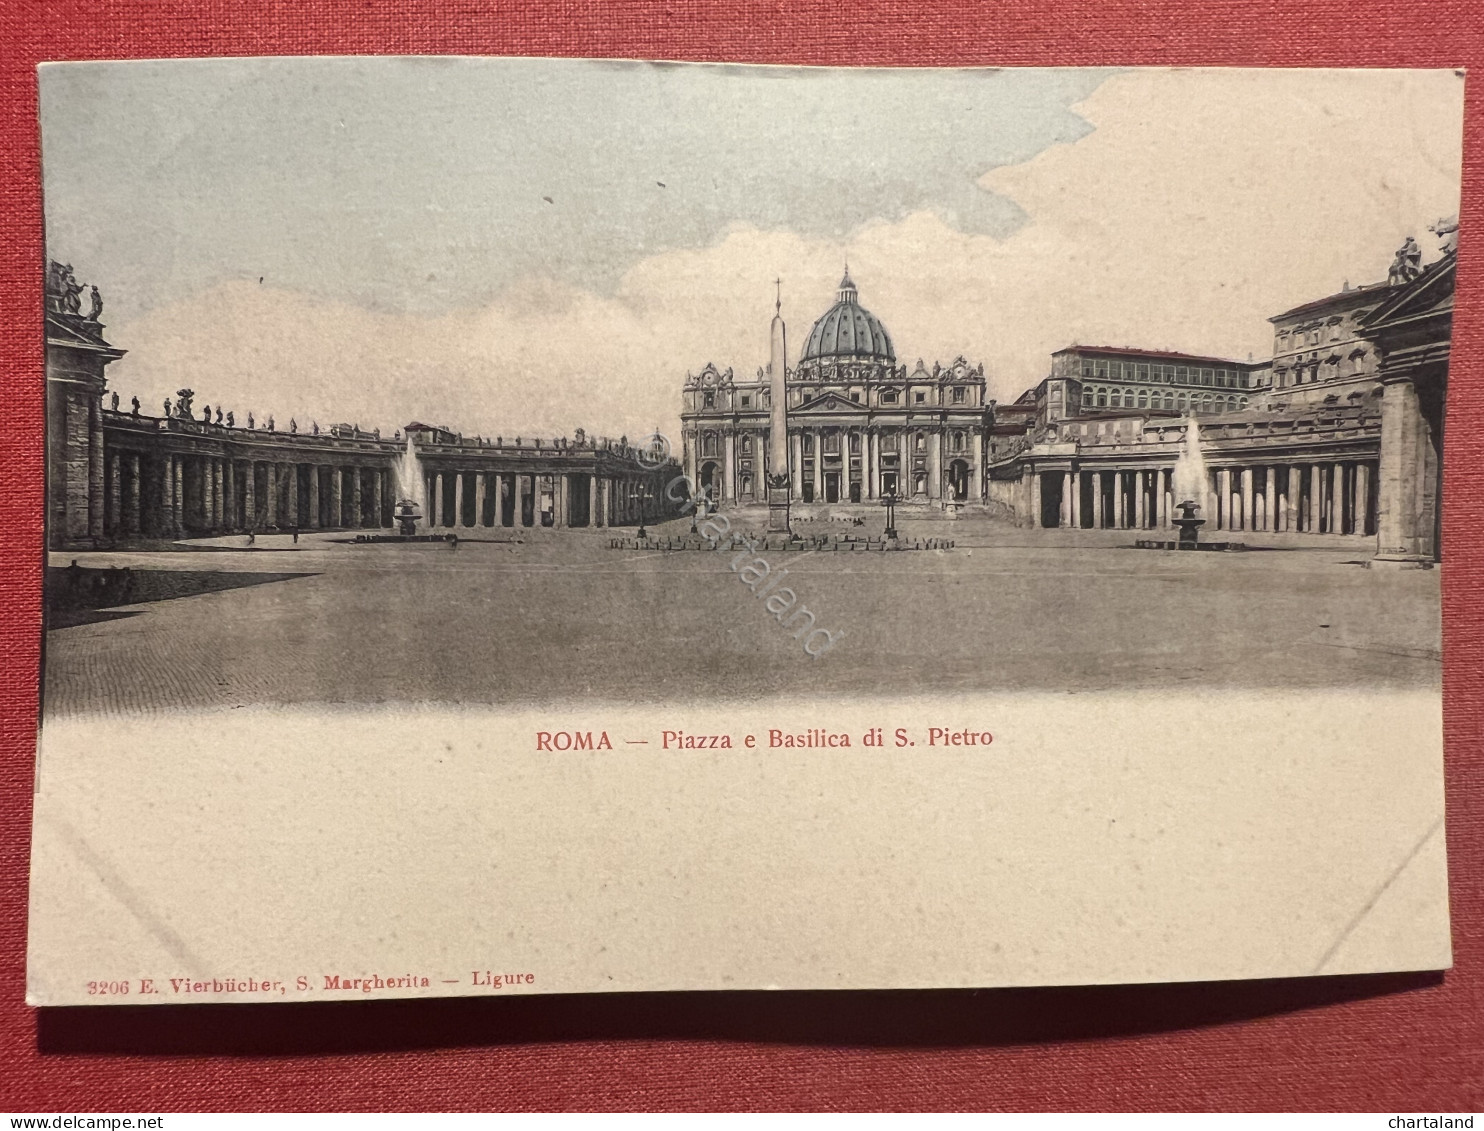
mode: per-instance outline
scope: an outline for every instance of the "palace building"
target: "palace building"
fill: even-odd
[[[1237,362],[1182,354],[1074,346],[1054,354],[1050,374],[1011,405],[996,407],[987,437],[986,496],[1024,526],[1168,530],[1176,505],[1175,469],[1195,430],[1207,481],[1197,501],[1209,530],[1376,536],[1375,565],[1424,565],[1440,558],[1441,448],[1456,260],[1456,221],[1442,221],[1433,229],[1443,242],[1442,257],[1424,268],[1400,251],[1387,281],[1343,290],[1274,316],[1274,355],[1272,363]]]
[[[774,319],[770,363],[749,380],[710,364],[685,378],[681,419],[686,474],[722,507],[766,503],[766,476],[782,472],[768,465],[772,373],[784,369],[790,500],[796,503],[859,503],[893,495],[921,503],[936,501],[977,502],[983,497],[985,444],[990,418],[983,364],[973,367],[961,356],[948,365],[901,364],[887,327],[864,307],[847,269],[833,305],[814,322],[795,365],[789,368],[781,314]]]

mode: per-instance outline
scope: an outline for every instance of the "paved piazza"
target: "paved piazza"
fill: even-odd
[[[1132,532],[1020,529],[983,520],[909,521],[900,523],[904,535],[953,537],[955,550],[890,553],[764,553],[826,629],[845,632],[828,654],[812,660],[729,569],[723,554],[609,549],[610,531],[523,531],[524,541],[351,545],[340,535],[261,537],[250,550],[244,537],[219,538],[164,551],[53,554],[52,565],[280,575],[274,580],[99,611],[48,633],[45,666],[47,714],[129,713],[256,704],[436,702],[535,704],[579,696],[630,702],[808,693],[896,694],[929,691],[1169,689],[1173,695],[1205,687],[1436,687],[1440,681],[1439,570],[1379,571],[1360,567],[1375,539],[1248,534],[1261,553],[1184,554],[1130,549]],[[653,527],[661,535],[689,530],[685,521]]]

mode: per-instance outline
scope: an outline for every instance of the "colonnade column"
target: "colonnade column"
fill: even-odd
[[[1307,502],[1304,525],[1307,533],[1317,533],[1319,529],[1319,503],[1321,494],[1319,465],[1315,464],[1309,466],[1309,496]]]
[[[184,475],[183,458],[175,455],[172,459],[172,522],[171,531],[173,536],[178,537],[183,534],[184,528],[183,496],[184,492]]]
[[[1094,496],[1093,525],[1095,529],[1102,529],[1104,525],[1103,471],[1093,472],[1093,492]]]
[[[1301,491],[1301,470],[1297,467],[1289,464],[1284,471],[1285,488],[1283,512],[1284,516],[1284,529],[1288,532],[1295,532],[1300,528],[1299,510]]]
[[[1059,513],[1059,526],[1064,527],[1071,527],[1072,521],[1071,506],[1072,502],[1073,482],[1074,477],[1072,471],[1063,472],[1063,485]]]
[[[1146,529],[1148,524],[1148,486],[1147,471],[1139,470],[1134,472],[1136,489],[1135,500],[1135,524],[1138,529]]]
[[[278,519],[277,501],[278,497],[278,465],[268,461],[265,465],[265,481],[266,497],[264,501],[265,525],[269,527],[276,527]]]
[[[1244,467],[1241,472],[1241,494],[1242,502],[1241,529],[1249,531],[1256,529],[1254,518],[1254,473],[1252,467]]]
[[[136,535],[141,533],[141,460],[139,454],[131,454],[125,465],[125,487],[123,507],[123,526],[126,533]]]
[[[1075,529],[1080,528],[1082,519],[1081,512],[1081,489],[1082,473],[1081,470],[1071,473],[1072,492],[1070,506],[1071,526]]]
[[[123,494],[121,479],[123,468],[121,456],[115,452],[108,456],[105,528],[106,533],[116,535],[121,527]]]
[[[1166,486],[1166,469],[1159,469],[1154,472],[1157,495],[1156,500],[1156,508],[1157,512],[1156,527],[1163,529],[1169,527],[1169,499]]]
[[[1276,532],[1278,528],[1276,509],[1276,489],[1277,467],[1266,467],[1265,472],[1264,503],[1264,518],[1263,529],[1270,532]]]
[[[243,524],[247,530],[254,530],[256,526],[256,505],[255,494],[256,464],[250,461],[244,465],[243,473],[244,477],[243,506]]]
[[[89,438],[88,489],[88,533],[94,539],[103,539],[105,532],[104,496],[105,457],[101,402],[98,397],[88,397]]]
[[[605,525],[600,505],[599,477],[594,473],[589,476],[589,505],[588,526],[593,527],[601,527]],[[760,443],[758,450],[762,451]]]
[[[484,526],[484,514],[487,503],[488,491],[488,475],[484,472],[475,472],[475,491],[474,524],[478,528]]]

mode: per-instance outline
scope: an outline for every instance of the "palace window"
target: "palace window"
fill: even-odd
[[[898,394],[896,390],[892,389],[882,389],[879,394],[879,402],[884,405],[894,405],[898,403]]]
[[[1187,368],[1183,367],[1176,367],[1176,379],[1177,383],[1184,384],[1188,383],[1189,376]]]
[[[1095,404],[1095,392],[1090,388],[1084,388],[1082,402],[1084,406],[1090,407]]]
[[[1080,368],[1081,376],[1085,378],[1091,378],[1095,375],[1093,361],[1088,358],[1081,359]]]
[[[958,404],[964,403],[965,395],[965,388],[961,387],[954,387],[952,391],[952,402]]]
[[[1108,379],[1108,363],[1102,359],[1095,362],[1095,372],[1097,377],[1101,379]]]
[[[1247,397],[1240,397],[1239,408],[1243,410],[1247,409],[1249,401]]]
[[[852,390],[849,394],[849,399],[855,403],[860,403],[860,393],[856,390]]]
[[[715,408],[715,393],[707,390],[703,395],[703,406],[706,408]]]
[[[1149,382],[1150,367],[1146,364],[1139,364],[1137,367],[1137,380],[1144,382]]]
[[[1180,411],[1185,411],[1187,407],[1187,398],[1186,393],[1182,391],[1178,395],[1176,408]]]
[[[747,408],[751,407],[752,401],[751,395],[743,394],[741,397],[741,408]]]
[[[1097,407],[1107,407],[1107,398],[1106,391],[1102,389],[1099,389],[1097,395]]]
[[[1141,409],[1148,407],[1148,395],[1146,390],[1140,390],[1138,396],[1138,402],[1137,407]]]
[[[914,392],[914,403],[920,404],[925,403],[925,392],[920,390]]]

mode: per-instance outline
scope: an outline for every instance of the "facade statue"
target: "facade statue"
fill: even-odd
[[[402,438],[400,429],[394,430],[394,440],[399,442]]]
[[[94,322],[98,321],[103,309],[103,301],[96,285],[92,285],[90,289],[90,298],[91,304],[89,313],[87,319]]]
[[[219,406],[218,406],[215,412],[214,424],[221,425],[223,422],[223,412]]]
[[[1402,246],[1397,252],[1388,274],[1387,284],[1392,285],[1409,282],[1417,278],[1421,274],[1420,257],[1420,249],[1413,237],[1409,235]]]
[[[172,403],[167,397],[163,403],[163,415],[168,418],[172,415]]]
[[[250,411],[247,418],[247,427],[250,431],[255,429],[255,421],[253,413]]]
[[[138,396],[133,396],[131,399],[131,415],[137,417],[140,411],[140,402]]]
[[[291,434],[297,434],[297,424],[296,419],[291,417],[289,428]]]
[[[212,412],[210,404],[203,405],[203,411],[202,422],[208,424],[212,423]]]
[[[193,418],[192,403],[194,395],[194,391],[188,388],[177,390],[176,415],[182,418],[189,419]]]
[[[226,414],[225,420],[226,426],[230,428],[235,426],[234,414],[230,409]]]
[[[115,390],[111,395],[110,405],[111,411],[117,412],[118,410],[120,398],[118,393]]]
[[[1458,216],[1442,217],[1427,229],[1438,237],[1441,249],[1444,254],[1456,253],[1458,241]]]
[[[319,429],[316,421],[312,421],[312,434],[316,436],[319,434]]]
[[[276,430],[274,417],[270,413],[270,415],[266,423],[266,429],[271,432]]]
[[[75,281],[72,265],[63,265],[62,290],[62,301],[67,313],[79,314],[81,305],[80,295],[83,287]]]

